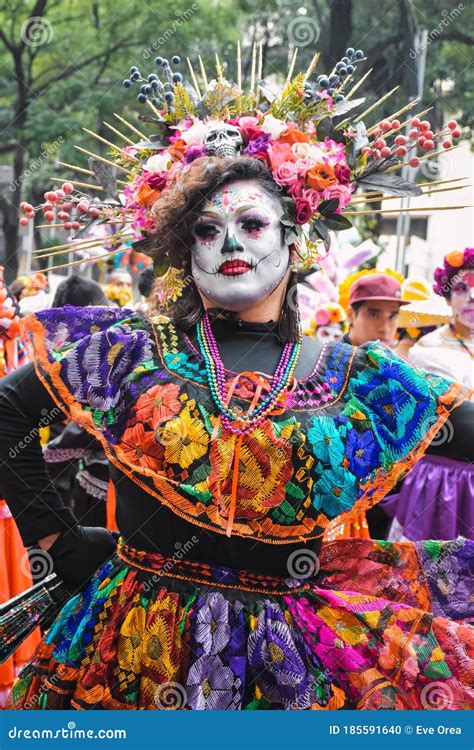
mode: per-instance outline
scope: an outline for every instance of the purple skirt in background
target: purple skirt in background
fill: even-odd
[[[467,463],[437,456],[426,455],[417,463],[404,480],[400,492],[386,497],[381,503],[381,507],[393,520],[388,539],[395,541],[406,539],[414,541],[433,539],[450,540],[462,536],[470,539],[474,539],[474,467]]]

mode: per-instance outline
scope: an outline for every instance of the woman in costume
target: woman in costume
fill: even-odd
[[[3,603],[31,586],[32,581],[28,563],[27,553],[23,545],[14,520],[5,501],[0,498],[0,603]],[[19,316],[12,294],[3,283],[3,267],[0,267],[0,379],[26,362],[26,350],[23,342],[19,335]],[[39,642],[39,633],[35,631],[6,662],[0,665],[0,708],[4,705],[20,667],[31,657],[35,648]]]
[[[11,375],[3,384],[0,417],[17,438],[36,422],[39,410],[56,404],[102,442],[110,460],[116,488],[119,542],[106,530],[81,528],[49,487],[39,447],[33,444],[7,465],[0,481],[26,542],[47,551],[71,594],[30,664],[23,670],[12,691],[9,708],[214,709],[468,708],[474,704],[468,671],[473,643],[466,590],[471,547],[464,541],[395,545],[360,539],[320,543],[324,531],[379,501],[424,452],[449,415],[465,414],[463,387],[410,368],[379,343],[371,343],[356,349],[342,342],[323,344],[301,334],[295,302],[298,224],[278,181],[283,173],[270,161],[302,153],[312,186],[345,177],[342,149],[320,140],[312,128],[261,113],[240,124],[190,121],[181,127],[199,133],[201,146],[173,135],[170,147],[156,161],[172,178],[152,172],[155,194],[150,213],[141,213],[156,268],[181,281],[181,294],[165,316],[147,318],[131,311],[107,308],[48,310],[31,317],[27,326],[36,358],[23,379]],[[297,213],[301,228],[313,214],[308,201]],[[13,477],[20,472],[26,484],[19,493]],[[229,85],[220,76],[212,91]],[[339,204],[322,206],[332,217]]]
[[[409,353],[409,361],[416,367],[420,367],[439,374],[473,388],[474,384],[474,248],[466,248],[462,251],[454,251],[445,256],[442,267],[436,269],[434,289],[435,293],[445,298],[451,307],[452,317],[449,323],[421,338]]]
[[[449,421],[437,439],[440,455],[426,455],[406,478],[398,493],[387,498],[383,503],[383,510],[394,518],[388,537],[393,540],[450,539],[460,536],[474,539],[474,468],[465,451],[458,452],[457,447],[452,448],[453,428]],[[471,387],[474,383],[474,248],[466,248],[462,251],[453,251],[444,258],[443,266],[435,270],[435,293],[445,298],[451,307],[452,315],[450,322],[421,337],[408,353],[408,361],[412,366],[420,367]]]
[[[303,326],[305,335],[314,336],[319,342],[335,341],[341,340],[346,330],[346,314],[343,308],[338,303],[332,302],[327,302],[323,305],[320,305],[309,318],[306,322],[306,326]]]

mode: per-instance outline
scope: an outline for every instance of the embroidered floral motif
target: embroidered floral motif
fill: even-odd
[[[147,487],[150,493],[185,519],[214,530],[278,542],[321,536],[332,520],[344,512],[346,521],[386,494],[422,454],[430,439],[460,401],[461,387],[439,377],[415,371],[382,345],[371,343],[356,350],[342,341],[327,346],[317,374],[298,385],[286,410],[268,416],[254,433],[240,438],[227,433],[220,424],[206,379],[201,356],[171,322],[159,318],[152,324],[136,313],[97,308],[74,316],[72,307],[63,311],[43,311],[29,320],[30,338],[43,377],[57,401],[65,401],[73,419],[105,442],[110,460],[129,477]],[[250,381],[231,398],[230,407],[248,408],[253,386]],[[68,343],[54,351],[45,342],[63,338],[65,324],[71,329]]]
[[[414,543],[382,543],[371,540],[341,540],[322,546],[321,571],[315,579],[292,582],[240,570],[169,558],[120,545],[119,556],[103,566],[84,591],[65,604],[30,664],[23,669],[13,689],[8,709],[149,709],[184,708],[194,710],[423,709],[427,684],[440,681],[449,709],[468,709],[474,706],[470,674],[474,637],[468,621],[474,613],[468,597],[463,612],[466,621],[455,621],[430,613],[430,574],[447,581],[443,603],[445,612],[458,605],[446,571],[458,561],[461,579],[473,566],[474,542],[428,543],[423,549]],[[175,695],[177,706],[169,705],[164,697],[167,686]],[[166,578],[158,573],[166,568]]]
[[[250,434],[243,437],[240,452],[237,499],[235,517],[243,519],[259,518],[265,515],[269,509],[277,507],[284,500],[286,483],[292,475],[291,460],[291,444],[285,439],[276,437],[269,422],[265,421],[262,426]],[[233,477],[233,459],[239,438],[233,434],[225,433],[217,440],[212,442],[210,456],[211,470],[209,478],[209,487],[222,517],[227,518],[230,509]]]
[[[218,592],[210,595],[205,603],[198,612],[196,623],[196,641],[202,645],[205,655],[215,654],[221,651],[228,643],[230,636],[230,632],[228,607],[228,603],[221,594]]]

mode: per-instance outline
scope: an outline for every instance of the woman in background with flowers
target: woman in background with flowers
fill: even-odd
[[[442,267],[436,269],[434,289],[435,293],[445,298],[451,306],[452,316],[450,323],[422,337],[410,351],[408,361],[414,365],[442,375],[472,388],[474,387],[474,248],[466,248],[462,251],[453,251],[445,256]]]

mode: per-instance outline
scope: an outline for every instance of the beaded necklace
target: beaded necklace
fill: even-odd
[[[460,344],[465,351],[469,354],[471,358],[474,358],[474,352],[470,349],[456,329],[453,323],[449,323],[449,327],[452,334]]]
[[[291,387],[291,383],[301,350],[301,338],[296,342],[287,342],[284,347],[270,385],[270,391],[260,404],[244,415],[236,414],[227,407],[227,388],[225,376],[225,370],[212,329],[209,317],[206,312],[197,328],[197,338],[205,363],[211,395],[219,410],[223,426],[235,434],[243,435],[254,431],[263,421],[266,417],[279,403],[287,390]]]

